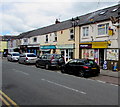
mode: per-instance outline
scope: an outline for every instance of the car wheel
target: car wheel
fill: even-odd
[[[12,60],[13,62],[12,57],[10,61],[12,62]]]
[[[79,71],[79,72],[78,76],[83,77],[84,77],[84,71],[83,70]]]
[[[18,59],[18,63],[21,64],[19,60]]]
[[[38,69],[39,65],[37,62],[35,65]]]
[[[24,64],[27,65],[26,61],[24,61]]]
[[[45,69],[49,70],[47,69],[49,69],[49,65],[47,63],[45,66]]]
[[[61,72],[64,73],[65,73],[65,72],[64,68],[61,68]]]

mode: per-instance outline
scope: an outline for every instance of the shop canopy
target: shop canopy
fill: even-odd
[[[56,46],[52,45],[48,45],[50,46],[40,46],[40,49],[56,49]]]

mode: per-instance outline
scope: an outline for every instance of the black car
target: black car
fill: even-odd
[[[97,77],[100,73],[100,68],[94,60],[88,59],[73,59],[71,60],[67,63],[63,65],[62,64],[61,71],[63,73],[72,73],[81,77],[86,77],[94,75],[95,76],[96,75]]]
[[[39,58],[36,62],[36,67],[44,67],[46,69],[50,69],[52,67],[56,68],[54,67],[59,68],[61,67],[61,65],[65,64],[64,57],[60,54],[45,54],[40,57]]]

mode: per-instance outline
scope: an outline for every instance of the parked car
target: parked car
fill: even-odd
[[[7,56],[7,60],[10,61],[18,61],[20,53],[19,55],[19,52],[9,52]]]
[[[64,57],[60,54],[45,54],[40,57],[39,58],[36,62],[36,67],[44,67],[46,69],[50,69],[52,67],[60,68],[62,64],[65,64]]]
[[[88,59],[73,59],[71,60],[67,63],[63,65],[62,64],[61,71],[63,73],[72,73],[81,77],[86,77],[91,76],[95,75],[94,76],[96,75],[97,77],[100,73],[100,68],[94,60]]]
[[[36,60],[37,60],[37,56],[33,53],[22,53],[24,54],[20,54],[19,60],[18,63],[29,64],[35,64]]]

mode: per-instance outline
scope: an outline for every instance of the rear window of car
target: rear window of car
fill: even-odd
[[[61,55],[59,53],[58,55],[54,55],[55,60],[56,59],[61,58]]]
[[[85,63],[89,65],[91,65],[96,64],[94,60],[86,60]]]
[[[15,53],[11,55],[15,56],[19,56],[21,54]]]
[[[27,54],[27,57],[36,57],[36,55],[32,54]]]

